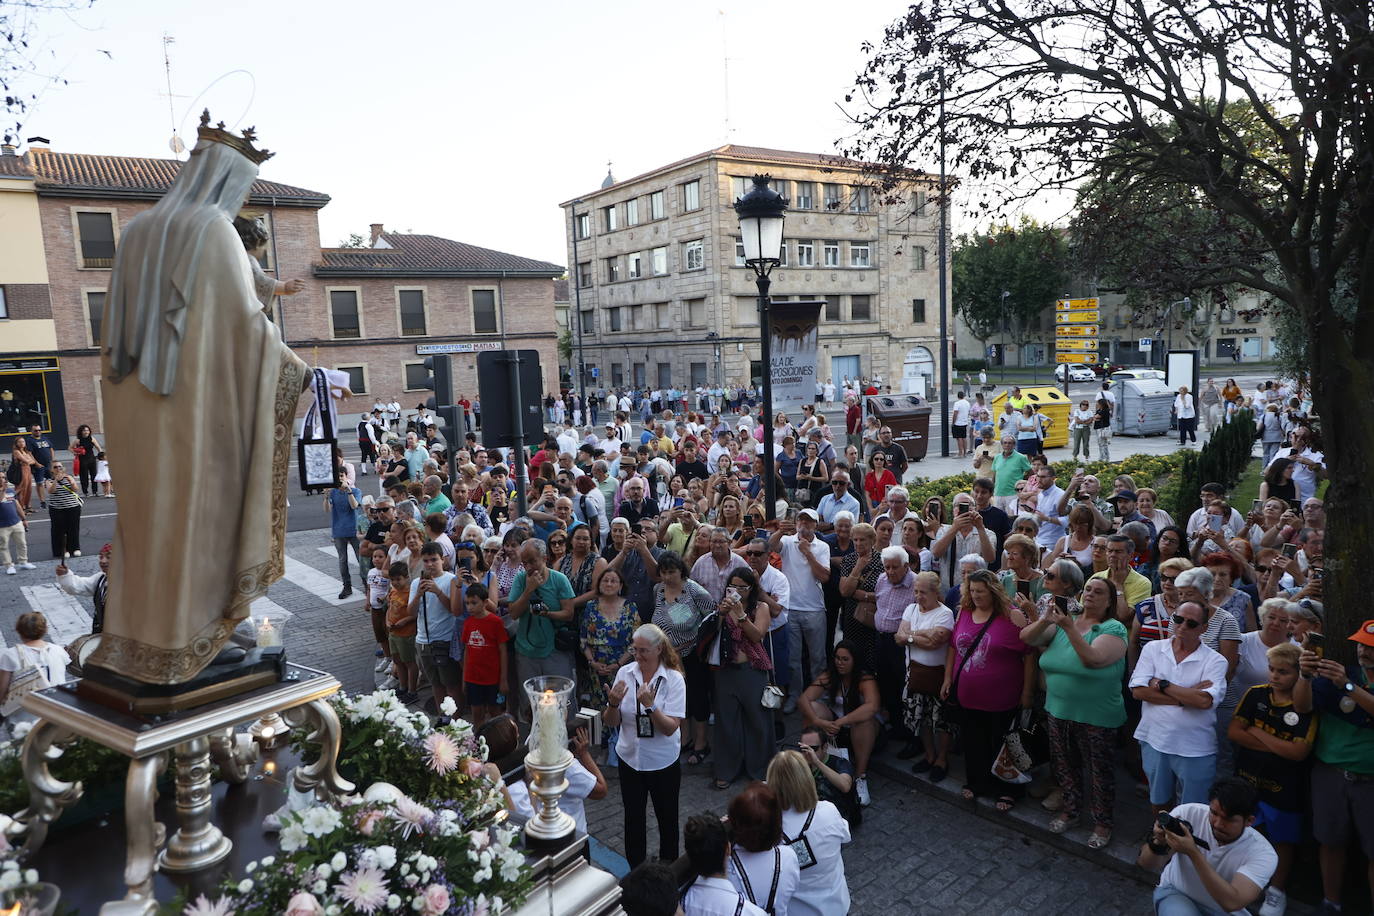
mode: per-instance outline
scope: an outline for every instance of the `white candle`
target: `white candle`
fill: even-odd
[[[542,765],[553,765],[563,757],[567,742],[566,724],[559,704],[552,690],[547,690],[541,697],[534,722],[535,734],[533,752],[534,763]]]
[[[282,644],[280,632],[273,627],[270,620],[264,620],[257,631],[256,645],[261,648],[279,646]]]

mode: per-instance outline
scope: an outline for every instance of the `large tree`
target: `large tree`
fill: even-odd
[[[1024,218],[1019,225],[1002,224],[983,233],[961,236],[954,247],[952,258],[952,307],[968,327],[971,334],[983,344],[996,335],[1010,333],[1022,349],[1032,330],[1037,327],[1040,317],[1066,290],[1067,277],[1066,264],[1067,247],[1061,231]]]
[[[1349,634],[1367,612],[1359,569],[1374,569],[1374,496],[1367,487],[1374,455],[1374,413],[1349,409],[1349,393],[1374,391],[1374,307],[1355,308],[1374,276],[1374,33],[1368,0],[921,0],[885,31],[850,96],[858,131],[844,152],[898,168],[929,164],[947,138],[952,172],[978,191],[976,203],[993,211],[1051,188],[1074,188],[1105,163],[1179,196],[1197,196],[1247,234],[1263,258],[1227,260],[1212,281],[1238,283],[1268,294],[1316,349],[1310,375],[1331,477],[1325,585],[1332,633]],[[1229,118],[1237,105],[1245,105],[1273,140],[1270,149],[1256,151]],[[1345,639],[1336,639],[1337,651],[1349,657]]]

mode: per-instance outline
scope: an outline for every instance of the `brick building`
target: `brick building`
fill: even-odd
[[[262,267],[281,279],[301,278],[306,287],[295,296],[278,298],[274,315],[288,342],[309,364],[349,370],[357,397],[340,408],[345,415],[367,409],[376,395],[414,406],[423,396],[417,391],[425,348],[467,354],[510,346],[538,349],[549,379],[556,378],[556,337],[553,327],[553,278],[563,275],[563,267],[430,236],[388,233],[375,224],[370,249],[321,249],[317,212],[331,200],[326,194],[262,179],[254,183],[242,214],[261,218],[270,235]],[[119,235],[130,219],[152,206],[172,184],[179,161],[65,153],[32,146],[20,157],[11,146],[0,151],[0,219],[6,230],[0,260],[0,449],[9,447],[4,425],[8,412],[39,418],[59,448],[81,422],[104,433],[99,383],[101,326],[105,294]],[[456,393],[475,395],[475,355],[454,360]]]
[[[825,300],[819,333],[818,378],[880,377],[895,390],[920,390],[933,379],[939,338],[937,208],[926,203],[935,181],[917,172],[893,191],[880,191],[876,177],[863,163],[826,155],[727,144],[617,183],[610,175],[600,189],[563,203],[575,300],[574,335],[579,331],[590,385],[689,386],[735,383],[761,379],[755,276],[745,265],[733,201],[745,194],[755,173],[771,174],[774,188],[790,201],[784,231],[784,261],[773,273],[772,301]]]

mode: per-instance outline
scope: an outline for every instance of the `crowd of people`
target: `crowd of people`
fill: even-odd
[[[1142,863],[1172,858],[1162,877],[1160,912],[1230,910],[1263,894],[1265,916],[1284,912],[1286,880],[1299,845],[1317,840],[1328,907],[1340,903],[1344,843],[1353,830],[1374,853],[1374,699],[1367,690],[1374,656],[1374,621],[1355,635],[1362,665],[1347,671],[1321,657],[1324,507],[1316,492],[1325,467],[1316,431],[1302,415],[1283,413],[1259,500],[1234,508],[1221,484],[1205,484],[1190,518],[1173,520],[1148,481],[1057,472],[1025,431],[969,430],[1001,447],[973,453],[976,477],[968,491],[910,506],[904,449],[850,397],[843,438],[810,403],[798,419],[774,415],[777,506],[764,505],[761,416],[729,389],[694,404],[650,392],[607,399],[603,428],[556,422],[530,452],[527,512],[517,514],[509,451],[482,448],[475,433],[456,447],[457,477],[447,480],[445,448],[420,424],[373,466],[379,486],[365,497],[344,461],[345,486],[328,494],[346,592],[352,586],[347,554],[358,549],[383,670],[409,699],[426,683],[437,703],[448,695],[479,718],[504,709],[527,717],[518,683],[541,673],[574,677],[582,704],[603,711],[607,763],[618,767],[629,864],[648,860],[647,806],[655,807],[659,859],[675,860],[682,849],[678,803],[683,772],[703,771],[717,791],[742,791],[728,807],[770,823],[780,809],[784,829],[729,835],[689,818],[685,843],[703,878],[687,902],[733,889],[757,905],[773,861],[786,889],[798,830],[816,844],[817,798],[833,806],[846,838],[873,799],[866,776],[874,755],[888,748],[936,783],[962,770],[962,795],[1006,811],[1023,802],[1031,775],[1007,771],[1008,735],[1045,737],[1051,831],[1083,831],[1089,847],[1107,846],[1115,825],[1117,769],[1132,773],[1165,825],[1149,837]],[[1212,428],[1234,416],[1231,397],[1208,381],[1195,411]],[[814,795],[788,793],[774,769],[795,763]],[[1261,441],[1284,395],[1274,386],[1256,427]],[[801,743],[781,750],[785,716],[800,713]],[[1177,839],[1169,815],[1188,822],[1210,852]],[[501,622],[474,636],[472,619]]]
[[[408,702],[452,703],[477,724],[506,711],[528,722],[523,681],[547,673],[575,679],[580,704],[601,713],[605,766],[617,768],[627,861],[651,873],[647,810],[652,803],[658,826],[656,859],[674,861],[684,849],[699,877],[683,898],[686,911],[844,912],[849,905],[839,850],[874,801],[867,775],[876,754],[891,752],[936,784],[962,772],[961,795],[1005,811],[1026,803],[1027,783],[1045,783],[1049,829],[1104,848],[1114,832],[1119,769],[1133,776],[1158,816],[1140,862],[1164,867],[1156,900],[1159,913],[1235,911],[1263,896],[1262,916],[1282,914],[1289,873],[1302,845],[1317,842],[1326,910],[1338,913],[1349,838],[1374,855],[1374,620],[1352,635],[1360,663],[1347,669],[1326,658],[1323,598],[1325,507],[1317,492],[1326,467],[1316,427],[1262,387],[1257,432],[1267,463],[1258,500],[1237,508],[1221,484],[1206,483],[1189,518],[1173,519],[1148,481],[1056,470],[1043,453],[1043,427],[1030,407],[1001,431],[976,425],[976,402],[952,405],[976,474],[968,491],[911,505],[905,449],[846,391],[843,434],[811,403],[795,418],[753,410],[747,389],[606,395],[603,427],[554,422],[529,452],[527,502],[521,515],[510,449],[484,448],[475,429],[463,442],[444,443],[426,410],[407,417],[383,402],[359,419],[360,463],[337,456],[341,485],[325,494],[344,598],[359,586],[370,614],[379,675]],[[15,494],[0,502],[0,534],[25,526],[32,490],[61,512],[59,489],[78,489],[40,435],[26,443]],[[730,818],[679,818],[683,773],[704,774]],[[1234,417],[1233,398],[1208,380],[1196,412],[1211,428]],[[776,505],[765,505],[762,422],[774,425]],[[62,567],[64,589],[100,596],[109,551],[99,575],[79,583]],[[54,524],[54,556],[80,556],[79,544]],[[1044,740],[1044,759],[1020,760],[1014,748]],[[29,620],[20,644],[37,645],[42,629]],[[605,788],[593,761],[580,785]]]

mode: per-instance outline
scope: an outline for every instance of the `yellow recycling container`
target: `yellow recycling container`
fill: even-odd
[[[1049,385],[1041,386],[1020,386],[1021,398],[1038,407],[1039,411],[1053,421],[1043,442],[1043,448],[1068,446],[1068,427],[1071,408],[1071,403],[1058,386]],[[1002,413],[1009,394],[1009,389],[998,394],[992,399],[990,408],[995,425]]]

